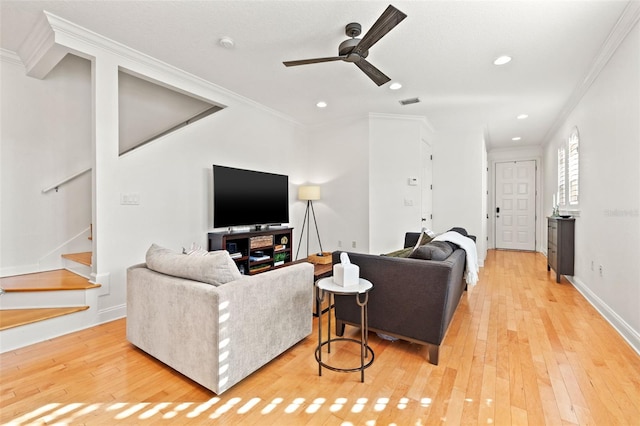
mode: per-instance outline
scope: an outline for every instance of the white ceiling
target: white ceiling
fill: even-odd
[[[399,91],[389,91],[388,84],[378,87],[353,64],[340,61],[286,68],[281,61],[336,56],[339,43],[345,39],[344,26],[352,21],[362,23],[363,36],[390,2],[374,1],[17,1],[1,0],[1,48],[16,52],[43,9],[283,113],[304,124],[314,124],[366,113],[402,114],[426,117],[436,130],[454,126],[473,126],[486,131],[489,149],[542,144],[558,115],[585,78],[627,4],[627,0],[447,1],[393,1],[393,5],[409,16],[370,49],[368,60],[393,80],[403,84]],[[491,63],[501,54],[511,55],[514,61],[500,68]],[[235,40],[235,48],[228,50],[218,44],[223,35]],[[421,103],[401,107],[399,100],[419,96]],[[318,100],[325,100],[329,107],[319,110],[315,105]],[[530,115],[527,120],[515,120],[521,112]],[[511,141],[516,135],[523,138],[518,142]]]

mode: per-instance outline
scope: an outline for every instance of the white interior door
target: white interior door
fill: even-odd
[[[420,228],[425,227],[432,230],[432,172],[433,168],[432,161],[432,150],[430,145],[426,141],[422,140],[421,145],[421,219]]]
[[[535,160],[496,163],[495,182],[496,205],[494,210],[495,214],[496,248],[501,249],[525,250],[534,251],[536,239],[535,228],[536,219],[535,215],[536,189],[536,164]]]

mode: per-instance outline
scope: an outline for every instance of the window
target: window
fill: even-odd
[[[560,207],[565,205],[566,192],[565,189],[566,188],[565,183],[566,156],[565,149],[566,148],[562,147],[558,149],[558,198],[557,203]]]
[[[574,128],[568,140],[568,163],[569,203],[571,205],[577,205],[579,200],[579,134],[577,128]]]
[[[579,133],[576,127],[571,132],[569,137],[566,143],[558,149],[558,198],[557,202],[558,206],[563,207],[570,206],[577,207],[579,203]]]

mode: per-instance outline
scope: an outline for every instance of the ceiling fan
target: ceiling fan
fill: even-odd
[[[342,42],[339,46],[338,56],[312,59],[290,61],[282,62],[286,67],[341,60],[353,63],[357,66],[372,80],[379,86],[383,85],[391,79],[365,59],[368,55],[368,50],[385,35],[404,19],[408,16],[391,5],[390,4],[366,34],[361,39],[356,38],[361,32],[361,25],[358,23],[351,23],[345,26],[345,31],[346,35],[351,38]]]

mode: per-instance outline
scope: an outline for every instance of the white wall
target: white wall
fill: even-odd
[[[486,257],[486,192],[482,192],[486,185],[486,151],[482,129],[457,129],[438,129],[435,138],[435,142],[433,150],[433,184],[434,188],[433,195],[434,214],[433,225],[435,232],[443,232],[453,227],[463,227],[471,234],[477,236],[478,260],[482,266]]]
[[[369,207],[370,239],[369,252],[374,254],[387,253],[403,247],[405,233],[409,231],[419,231],[421,227],[421,185],[411,186],[408,183],[409,178],[421,179],[421,138],[424,118],[383,115],[371,115],[369,125],[369,143],[370,149],[369,166]]]
[[[322,188],[322,200],[314,203],[324,251],[342,250],[371,253],[389,252],[402,247],[405,232],[420,230],[421,203],[420,187],[406,184],[409,177],[420,177],[420,144],[426,133],[424,118],[409,116],[397,116],[372,114],[368,117],[352,117],[307,129],[308,148],[307,183],[320,184]],[[311,254],[319,250],[313,228],[310,243]],[[405,207],[405,200],[414,205]]]
[[[98,52],[96,63],[96,87],[99,88],[96,103],[96,122],[100,125],[96,130],[97,169],[104,180],[96,184],[98,204],[95,209],[98,243],[94,245],[98,260],[98,275],[110,273],[110,293],[100,299],[100,310],[105,311],[125,305],[126,268],[135,263],[144,261],[144,254],[152,242],[177,250],[195,243],[207,247],[207,231],[212,230],[212,163],[286,174],[294,181],[301,179],[301,170],[297,163],[297,128],[295,124],[260,107],[210,87],[205,90],[189,79],[156,69],[152,69]],[[224,110],[170,134],[121,157],[117,156],[118,140],[111,117],[117,117],[117,99],[105,92],[117,82],[117,69],[115,65],[122,66],[184,91],[196,93],[211,101],[228,105]],[[119,204],[122,193],[135,193],[140,195],[140,204],[136,206]],[[294,211],[291,216],[294,223],[297,218]]]
[[[314,203],[322,243],[324,251],[344,250],[348,251],[367,252],[369,245],[369,166],[368,119],[364,117],[349,117],[342,120],[305,129],[307,151],[302,158],[306,159],[305,182],[299,183],[311,183],[321,185],[321,200]],[[320,251],[312,228],[310,242],[310,253]],[[302,224],[302,216],[294,225],[299,228]],[[306,241],[303,241],[302,257],[306,249]],[[304,202],[297,201],[301,205],[304,209]]]
[[[580,133],[580,195],[579,216],[576,221],[576,243],[574,284],[640,352],[640,287],[640,186],[640,118],[640,28],[636,25],[576,107],[545,147],[545,161],[547,165],[544,175],[544,190],[556,192],[557,172],[557,149],[569,135],[572,128],[577,125]],[[551,212],[551,196],[544,196],[545,212]],[[602,276],[598,271],[600,264],[603,268]]]
[[[91,174],[87,173],[59,188],[43,195],[42,190],[91,166],[91,106],[90,61],[68,55],[43,81],[26,77],[24,68],[16,56],[8,52],[2,52],[0,63],[1,71],[1,123],[0,232],[1,236],[0,255],[0,275],[4,276],[60,268],[62,264],[60,254],[65,252],[90,251],[89,230],[91,222]]]

